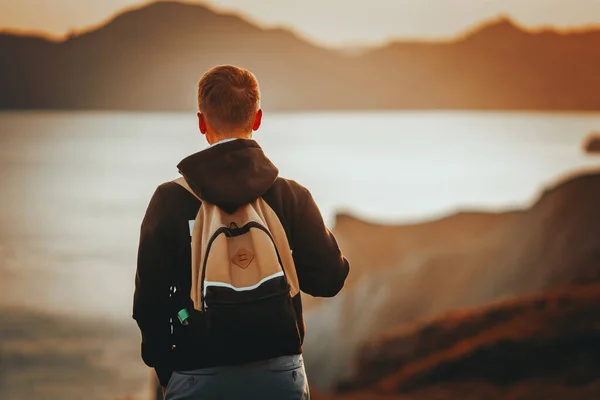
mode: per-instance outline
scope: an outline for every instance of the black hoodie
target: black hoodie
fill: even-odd
[[[150,202],[141,227],[133,310],[133,316],[142,331],[142,357],[147,365],[155,368],[162,385],[166,386],[173,370],[187,370],[222,365],[233,360],[243,362],[272,358],[288,354],[300,354],[304,331],[300,294],[292,300],[299,320],[300,341],[284,339],[267,354],[243,354],[227,355],[211,354],[203,349],[183,350],[193,348],[184,343],[194,338],[178,336],[178,325],[174,324],[175,332],[171,333],[171,321],[179,307],[170,296],[171,286],[178,286],[178,294],[191,293],[191,258],[189,221],[194,220],[202,202],[175,182],[167,182],[157,188]],[[296,182],[279,177],[277,169],[264,154],[259,145],[253,140],[239,139],[217,145],[187,157],[179,163],[178,168],[198,196],[230,213],[260,197],[271,207],[280,220],[287,234],[296,268],[301,291],[313,296],[326,297],[335,296],[341,289],[349,271],[348,262],[342,255],[333,235],[325,226],[318,208],[308,190]]]

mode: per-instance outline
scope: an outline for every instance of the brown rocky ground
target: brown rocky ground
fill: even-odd
[[[437,221],[407,226],[379,225],[365,222],[343,215],[338,217],[335,229],[341,247],[350,260],[352,269],[347,286],[340,296],[331,300],[306,299],[308,333],[306,345],[306,360],[314,385],[322,389],[329,389],[352,376],[351,365],[361,353],[363,346],[377,340],[382,333],[399,325],[418,324],[454,310],[481,308],[499,300],[516,299],[538,293],[599,282],[600,271],[600,175],[590,172],[570,178],[545,191],[530,209],[501,213],[460,213]]]
[[[600,283],[539,294],[515,300],[498,302],[482,308],[452,312],[420,324],[400,326],[385,333],[377,340],[365,346],[357,360],[352,377],[338,386],[337,395],[314,394],[315,399],[343,400],[362,399],[587,399],[600,398],[600,323]]]

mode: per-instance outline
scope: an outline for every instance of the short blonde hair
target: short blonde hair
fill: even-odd
[[[204,74],[198,84],[198,108],[215,131],[222,133],[227,130],[235,130],[239,129],[250,130],[260,106],[260,91],[257,79],[250,71],[231,65],[220,65],[211,69]]]

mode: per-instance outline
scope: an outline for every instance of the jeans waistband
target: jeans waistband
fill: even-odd
[[[296,355],[287,355],[275,358],[248,363],[235,365],[211,367],[191,370],[179,371],[175,372],[188,375],[198,375],[215,374],[223,372],[230,372],[247,370],[266,369],[280,369],[297,367],[303,365],[303,358],[301,354]]]

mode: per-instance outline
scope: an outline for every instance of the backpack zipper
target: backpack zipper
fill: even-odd
[[[264,226],[257,222],[252,221],[240,228],[233,228],[221,227],[216,230],[211,237],[208,242],[202,268],[201,279],[201,294],[200,298],[201,302],[201,308],[203,312],[206,311],[204,289],[205,291],[204,285],[206,273],[206,268],[209,254],[213,243],[220,234],[224,233],[228,237],[233,237],[238,236],[247,232],[252,228],[256,228],[267,234],[273,245],[286,282],[289,288],[289,283],[287,277],[280,255],[274,240],[271,234]]]

